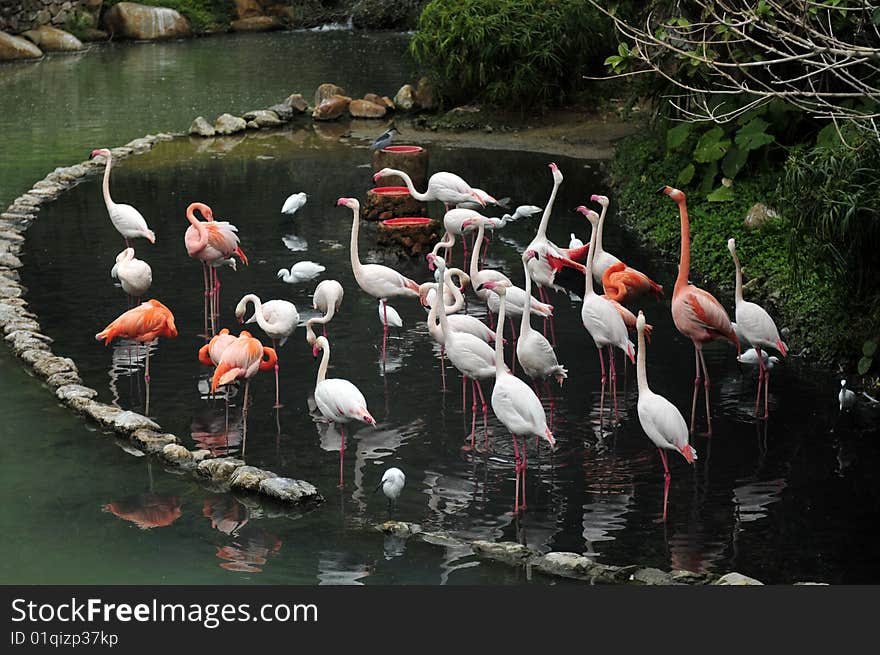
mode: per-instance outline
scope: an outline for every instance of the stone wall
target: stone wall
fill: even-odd
[[[41,25],[51,25],[62,28],[76,12],[91,14],[95,19],[100,11],[103,0],[0,0],[0,31],[16,34]],[[93,25],[97,24],[96,20]]]

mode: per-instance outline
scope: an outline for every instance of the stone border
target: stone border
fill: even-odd
[[[15,200],[0,216],[0,325],[13,352],[37,378],[47,384],[61,403],[95,422],[101,427],[126,439],[141,452],[161,458],[165,463],[197,475],[219,490],[247,492],[288,505],[315,505],[324,499],[310,482],[279,476],[273,472],[246,465],[245,461],[228,457],[214,458],[209,450],[189,451],[176,435],[164,432],[158,423],[145,416],[94,400],[98,393],[95,389],[85,386],[72,359],[56,355],[51,348],[53,340],[42,332],[37,316],[29,310],[18,270],[23,266],[19,257],[28,227],[37,218],[40,208],[89,177],[103,172],[104,162],[100,158],[56,169]],[[111,149],[114,158],[119,160],[151,150],[157,142],[175,139],[173,134],[161,133],[136,139],[123,146]]]

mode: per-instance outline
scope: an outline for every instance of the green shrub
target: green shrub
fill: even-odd
[[[604,57],[612,49],[613,26],[586,0],[433,0],[424,8],[410,46],[415,61],[425,69],[442,97],[454,103],[479,100],[494,104],[533,103],[544,104],[561,102],[568,94],[583,88],[583,76],[591,71],[602,74]]]

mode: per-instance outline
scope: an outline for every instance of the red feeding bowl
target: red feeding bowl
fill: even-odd
[[[395,218],[383,220],[380,224],[390,227],[412,227],[423,226],[431,223],[433,219],[425,217],[398,217],[400,218]]]
[[[408,188],[404,186],[386,186],[384,187],[377,187],[370,190],[369,193],[385,196],[405,196],[409,194]]]
[[[383,152],[398,153],[415,153],[423,151],[422,147],[410,145],[392,145],[382,149]]]

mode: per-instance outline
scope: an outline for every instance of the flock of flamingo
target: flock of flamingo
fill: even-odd
[[[581,321],[596,347],[601,369],[600,418],[604,413],[604,393],[608,385],[617,419],[615,347],[637,365],[638,415],[643,430],[660,452],[665,479],[663,517],[665,521],[670,478],[666,450],[678,452],[691,464],[698,456],[688,437],[694,432],[700,386],[704,387],[708,435],[712,432],[708,373],[702,349],[707,342],[722,339],[732,342],[740,354],[742,341],[752,344],[759,369],[755,415],[767,419],[769,378],[768,348],[788,353],[771,316],[759,305],[743,300],[741,270],[733,238],[727,243],[736,269],[735,324],[713,294],[688,283],[690,263],[689,222],[684,192],[665,185],[659,190],[678,205],[681,230],[680,262],[670,307],[675,327],[694,343],[695,373],[690,429],[678,408],[647,385],[646,344],[652,331],[642,310],[636,315],[626,307],[648,295],[661,296],[664,288],[602,248],[602,237],[609,199],[600,195],[590,196],[602,213],[582,205],[577,209],[591,224],[591,237],[586,245],[573,235],[568,248],[559,247],[547,237],[548,223],[563,176],[556,164],[549,164],[554,184],[535,236],[521,255],[526,288],[517,287],[502,272],[481,267],[488,247],[487,233],[543,210],[525,205],[499,219],[482,215],[478,210],[497,203],[493,197],[450,172],[432,174],[425,193],[418,192],[406,172],[385,168],[374,177],[400,176],[415,199],[445,203],[444,237],[426,258],[435,279],[420,284],[385,265],[361,263],[358,248],[360,202],[354,198],[340,197],[336,205],[351,209],[350,258],[353,275],[361,290],[379,300],[378,315],[384,327],[382,353],[384,363],[389,325],[400,324],[400,318],[387,301],[394,298],[418,299],[428,309],[428,332],[440,345],[442,354],[462,375],[463,410],[469,378],[473,397],[471,430],[463,450],[490,450],[484,382],[494,380],[490,401],[494,414],[512,435],[516,483],[513,513],[525,510],[526,440],[546,440],[552,450],[556,443],[541,400],[541,383],[549,399],[552,425],[553,402],[549,380],[562,384],[570,371],[557,361],[550,291],[565,291],[556,278],[562,269],[573,269],[583,281]],[[247,262],[234,224],[215,220],[210,206],[195,201],[185,210],[189,226],[183,237],[188,255],[203,264],[205,344],[198,353],[199,362],[214,367],[210,390],[244,381],[242,458],[246,448],[249,381],[261,370],[275,370],[277,408],[281,403],[277,351],[293,333],[301,321],[295,305],[285,300],[262,301],[256,294],[245,294],[234,310],[239,322],[256,322],[273,344],[267,348],[247,330],[235,336],[226,328],[216,329],[220,313],[218,268]],[[316,358],[321,354],[314,392],[316,408],[325,419],[341,426],[353,421],[376,425],[361,391],[347,379],[326,377],[332,351],[326,328],[340,308],[345,290],[337,280],[325,279],[315,288],[312,307],[322,314],[305,321],[306,340]],[[106,159],[102,193],[111,221],[126,241],[112,272],[131,299],[145,295],[151,284],[149,264],[135,258],[129,240],[142,237],[155,244],[155,236],[137,208],[113,202],[109,189],[111,152],[104,148],[91,153]],[[144,343],[178,334],[171,310],[154,298],[126,311],[95,336],[107,345],[116,337]],[[489,309],[490,326],[467,313],[464,293],[468,284]],[[457,239],[462,240],[467,271],[447,264]],[[513,340],[510,366],[504,361],[505,319],[509,320]],[[484,444],[476,443],[477,395],[482,405]],[[343,482],[345,433],[343,428],[339,462],[340,486]],[[146,409],[149,413],[149,347],[145,363]],[[517,361],[532,386],[516,376]],[[532,328],[532,315],[543,320],[543,329]],[[532,285],[537,287],[539,299],[532,296]],[[255,312],[244,321],[250,304]],[[765,405],[760,413],[761,389]],[[469,258],[467,236],[472,236]],[[521,321],[518,334],[513,319]]]

